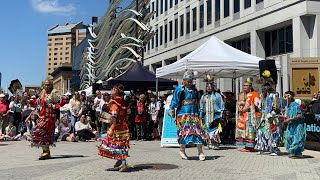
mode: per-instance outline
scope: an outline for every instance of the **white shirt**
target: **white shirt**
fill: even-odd
[[[100,101],[99,105],[95,108],[96,111],[101,112],[102,111],[102,107],[105,103],[104,98],[103,100],[103,96],[101,96],[100,100],[97,96],[94,100],[94,104],[96,104],[98,100],[99,101]]]
[[[22,108],[23,108],[21,103],[20,102],[16,103],[13,101],[11,101],[9,105],[10,111],[10,112],[14,113],[12,112],[21,112]]]
[[[159,101],[155,102],[156,103],[152,102],[149,104],[149,111],[151,114],[152,121],[153,120],[157,120],[157,116],[155,115],[157,115],[157,111],[161,110],[160,109],[160,105],[161,106]]]
[[[81,121],[77,121],[79,122],[76,122],[75,126],[75,130],[78,131],[85,129],[92,130],[92,128],[89,122],[88,122],[85,124],[84,125]]]

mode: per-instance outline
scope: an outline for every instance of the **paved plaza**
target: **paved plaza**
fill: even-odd
[[[285,152],[280,156],[276,157],[267,155],[257,155],[257,153],[241,153],[239,148],[232,146],[222,146],[221,150],[205,150],[206,157],[206,161],[198,161],[196,148],[188,148],[187,153],[191,160],[181,160],[178,154],[179,148],[159,148],[160,141],[144,142],[140,142],[131,141],[131,149],[129,152],[131,156],[127,159],[131,167],[127,171],[122,173],[106,171],[104,170],[113,166],[114,160],[98,157],[96,148],[97,142],[80,142],[76,143],[66,142],[58,142],[56,148],[51,148],[53,159],[42,161],[37,160],[41,150],[36,148],[30,148],[29,143],[25,141],[19,142],[0,142],[0,157],[2,166],[0,166],[0,180],[33,179],[41,180],[46,179],[72,180],[81,179],[137,179],[141,180],[158,179],[166,179],[170,180],[179,179],[274,179],[278,180],[285,179],[320,179],[320,152],[310,151],[305,151],[305,159],[290,159]]]

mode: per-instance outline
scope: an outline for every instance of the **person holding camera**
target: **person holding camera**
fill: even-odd
[[[206,79],[205,78],[206,86],[206,93],[201,97],[200,104],[200,118],[203,120],[206,127],[207,135],[208,133],[209,138],[207,142],[207,148],[210,149],[219,149],[219,143],[221,143],[220,137],[219,133],[222,131],[221,120],[222,115],[224,110],[224,104],[223,99],[221,95],[218,91],[215,84],[214,80],[208,75]]]

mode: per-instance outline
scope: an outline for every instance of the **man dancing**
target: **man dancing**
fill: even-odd
[[[207,144],[207,148],[210,149],[219,149],[219,143],[221,143],[219,132],[221,132],[222,128],[220,122],[223,113],[224,107],[224,103],[221,94],[217,91],[215,83],[213,79],[209,74],[205,80],[206,82],[206,94],[205,94],[201,97],[200,104],[200,118],[204,120],[206,126],[206,130],[208,134],[209,138]]]
[[[198,110],[199,98],[199,94],[193,82],[194,77],[193,72],[189,71],[185,71],[183,78],[183,85],[178,86],[175,90],[173,96],[170,106],[170,110],[168,114],[171,117],[175,117],[175,107],[176,109],[176,123],[178,130],[178,142],[180,145],[180,156],[184,159],[188,159],[188,158],[185,152],[186,144],[193,143],[197,145],[199,160],[203,161],[205,160],[205,156],[203,152],[202,145],[207,138],[205,131],[205,126],[202,121],[199,117]]]
[[[53,90],[53,82],[50,80],[46,80],[44,83],[44,89],[42,90],[40,98],[37,100],[37,104],[40,106],[39,113],[39,120],[33,135],[31,142],[31,147],[35,146],[36,147],[42,147],[43,151],[44,152],[40,155],[39,160],[41,160],[50,159],[51,157],[50,153],[49,146],[55,146],[54,141],[55,117],[54,104],[58,102],[60,99],[60,97],[58,93],[54,88]]]

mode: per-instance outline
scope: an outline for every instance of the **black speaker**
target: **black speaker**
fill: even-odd
[[[278,78],[277,71],[275,61],[276,60],[263,60],[259,61],[259,64],[260,76],[262,76],[262,74],[265,70],[269,70],[271,74],[271,76],[273,80],[275,83],[276,85],[277,83]]]

